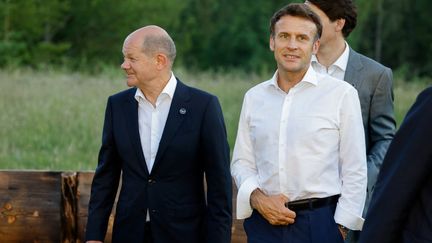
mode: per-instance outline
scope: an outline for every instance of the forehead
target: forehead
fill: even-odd
[[[125,40],[123,44],[122,52],[125,53],[129,53],[137,51],[141,51],[141,46],[142,42],[137,38],[133,36],[128,36]]]
[[[310,20],[301,17],[297,17],[288,15],[282,17],[276,22],[275,27],[275,34],[281,33],[281,32],[302,34],[313,35],[316,33],[317,29],[315,23]]]

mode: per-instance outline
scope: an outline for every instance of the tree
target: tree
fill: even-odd
[[[185,51],[184,63],[189,66],[194,66],[201,69],[234,68],[242,68],[247,70],[260,71],[267,71],[274,68],[274,61],[269,46],[269,21],[273,13],[278,9],[289,2],[285,1],[267,0],[257,0],[252,3],[246,0],[238,0],[234,1],[226,0],[213,1],[209,0],[190,0],[188,6],[182,16],[181,20],[184,24],[180,31],[180,35],[182,40],[181,46]]]
[[[432,49],[432,30],[428,15],[428,11],[432,8],[432,2],[427,0],[418,0],[414,1],[404,0],[395,1],[387,0],[372,1],[364,0],[358,0],[357,3],[359,10],[358,26],[349,40],[359,51],[375,59],[392,68],[405,76],[405,78],[428,75],[432,72],[432,61],[430,57],[427,53],[431,53]]]
[[[68,43],[57,43],[53,42],[53,38],[64,25],[69,7],[69,1],[56,0],[44,1],[39,0],[27,1],[13,1],[7,0],[1,3],[2,14],[1,19],[4,20],[2,36],[0,43],[0,65],[15,64],[15,65],[24,64],[36,65],[41,61],[51,62],[57,56],[64,53],[69,47]]]

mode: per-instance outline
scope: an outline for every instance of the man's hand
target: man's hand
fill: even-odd
[[[270,224],[275,225],[284,225],[293,224],[296,216],[295,212],[290,210],[284,206],[287,201],[288,203],[288,198],[281,194],[272,196],[268,196],[263,193],[260,189],[255,189],[252,193],[250,197],[250,201],[252,208],[256,209]]]
[[[343,240],[345,240],[348,234],[348,230],[349,232],[348,228],[344,227],[345,226],[338,225],[339,230],[343,238]]]

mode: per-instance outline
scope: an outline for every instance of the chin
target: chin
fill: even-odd
[[[128,79],[127,81],[127,85],[128,87],[132,87],[136,86],[137,83],[136,80],[132,80]]]
[[[292,72],[294,72],[300,70],[301,70],[301,68],[295,65],[286,65],[282,67],[287,71]]]

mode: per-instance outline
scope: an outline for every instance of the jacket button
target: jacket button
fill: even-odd
[[[150,184],[154,184],[157,182],[153,179],[148,179],[148,183]]]

